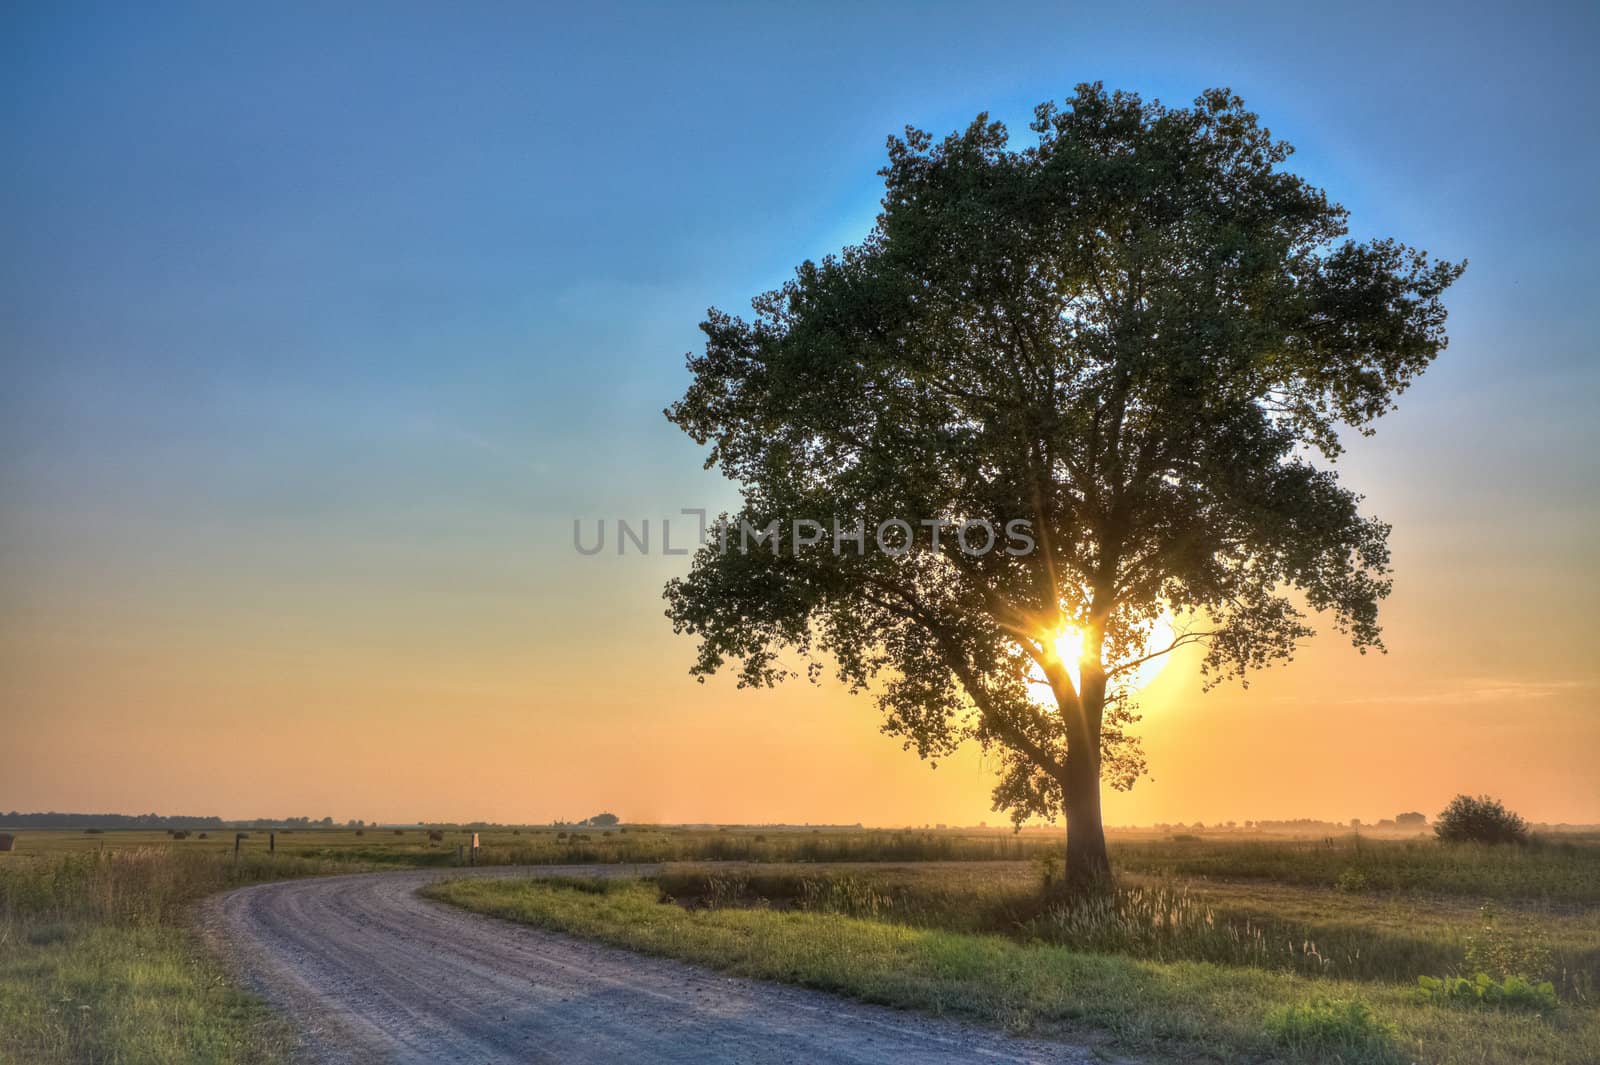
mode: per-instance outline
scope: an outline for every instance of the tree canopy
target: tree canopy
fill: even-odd
[[[1361,648],[1381,647],[1377,607],[1389,590],[1388,525],[1365,514],[1331,469],[1343,426],[1365,432],[1446,345],[1441,295],[1463,269],[1391,240],[1346,240],[1346,211],[1283,165],[1292,152],[1227,90],[1210,90],[1182,109],[1092,85],[1035,111],[1033,144],[1013,149],[1005,126],[984,116],[941,140],[915,128],[889,140],[881,214],[865,240],[819,262],[804,262],[782,288],[756,297],[750,319],[710,310],[686,395],[666,412],[743,491],[734,524],[813,519],[830,529],[819,541],[743,550],[706,545],[665,592],[675,629],[699,637],[698,674],[733,664],[744,684],[768,685],[796,671],[781,654],[789,648],[816,670],[830,660],[850,686],[874,689],[890,732],[934,760],[972,738],[1000,755],[995,804],[1018,818],[1059,815],[1091,804],[1098,832],[1098,779],[1128,787],[1144,764],[1126,729],[1135,716],[1128,680],[1145,657],[1200,642],[1211,682],[1288,659],[1318,612]],[[1020,519],[1030,531],[1032,551],[967,552],[950,532],[979,518],[1000,529]],[[914,550],[878,551],[871,529],[894,516],[913,526]],[[1053,638],[1069,626],[1082,634],[1081,662],[1064,662]],[[866,518],[866,550],[831,534]],[[1151,646],[1162,618],[1179,618],[1173,638]]]

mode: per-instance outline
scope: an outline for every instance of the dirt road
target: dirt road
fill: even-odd
[[[995,1032],[842,1000],[819,992],[723,976],[670,960],[647,957],[468,913],[417,897],[416,888],[436,878],[465,875],[627,875],[641,867],[600,866],[527,869],[418,870],[271,883],[243,889],[213,899],[204,915],[206,929],[243,971],[249,984],[289,1016],[302,1038],[301,1058],[319,1065],[386,1063],[630,1063],[850,1065],[947,1065],[981,1063],[1097,1061],[1086,1049],[1054,1043],[1016,1040]]]

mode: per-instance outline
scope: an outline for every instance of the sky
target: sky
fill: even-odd
[[[1359,655],[1327,631],[1286,667],[1203,694],[1194,657],[1175,656],[1142,697],[1151,777],[1105,803],[1108,824],[1435,813],[1455,792],[1492,793],[1534,821],[1600,822],[1600,591],[1596,247],[1600,17],[1593,5],[1025,5],[129,5],[6,5],[0,30],[0,809],[540,822],[612,809],[631,821],[993,823],[990,769],[975,750],[932,769],[881,732],[873,704],[828,682],[755,692],[688,677],[693,642],[672,634],[659,594],[683,558],[574,552],[572,522],[659,520],[737,497],[660,411],[682,393],[707,306],[739,312],[801,263],[861,239],[877,211],[885,138],[909,124],[943,134],[987,110],[1026,144],[1031,107],[1091,80],[1184,105],[1209,86],[1230,86],[1298,151],[1290,165],[1349,208],[1355,237],[1392,236],[1471,266],[1449,295],[1451,346],[1369,438],[1352,440],[1341,474],[1391,524],[1397,582],[1384,614],[1387,655]]]

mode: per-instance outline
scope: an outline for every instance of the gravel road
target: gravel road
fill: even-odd
[[[1084,1047],[1017,1039],[965,1025],[856,1003],[814,991],[724,976],[671,960],[648,957],[457,910],[416,896],[416,888],[432,880],[460,876],[630,875],[650,867],[602,866],[525,869],[415,870],[268,883],[210,899],[202,917],[205,932],[242,972],[248,984],[291,1018],[302,1041],[298,1060],[324,1065],[371,1065],[375,1063],[630,1063],[846,1065],[954,1065],[958,1063],[1087,1063],[1101,1060]]]

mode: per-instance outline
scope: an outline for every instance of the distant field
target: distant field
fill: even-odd
[[[276,829],[277,854],[382,865],[450,865],[458,861],[458,848],[468,847],[476,830],[481,841],[480,861],[493,864],[616,863],[686,860],[825,861],[1019,860],[1060,850],[1060,830],[1031,829],[1017,835],[1008,829],[918,829],[691,828],[650,826],[572,829],[544,827],[469,829],[450,826],[349,829],[342,828]],[[232,855],[234,830],[211,831],[202,839],[197,831],[178,841],[160,831],[23,830],[15,830],[18,838],[16,854],[0,854],[0,863],[29,857],[157,845]],[[250,829],[241,845],[244,854],[266,854],[272,832]]]
[[[1112,862],[1119,871],[1197,879],[1256,880],[1305,886],[1342,887],[1364,893],[1399,891],[1570,904],[1600,904],[1600,833],[1550,835],[1531,848],[1443,846],[1426,836],[1386,838],[1351,834],[1306,838],[1236,832],[1171,838],[1149,832],[1110,833]],[[478,830],[482,864],[648,863],[681,861],[822,862],[1023,861],[1058,855],[1062,840],[1058,829],[896,829],[696,828],[623,826],[609,829],[536,827]],[[363,866],[448,866],[463,861],[474,830],[446,826],[433,828],[305,829],[276,830],[275,855]],[[232,858],[234,830],[175,840],[166,832],[21,830],[13,854],[0,853],[0,870],[43,857],[155,846]],[[271,832],[253,829],[241,844],[242,856],[266,858]]]
[[[1402,1060],[1266,1032],[1269,1012],[1324,995],[1366,1003],[1396,1029],[1379,1042],[1418,1061],[1600,1061],[1600,838],[1556,836],[1524,849],[1445,846],[1426,839],[1290,838],[1228,833],[1173,840],[1148,833],[1114,835],[1111,852],[1125,889],[1115,913],[1061,918],[1043,906],[1041,888],[1061,843],[1059,831],[624,828],[480,830],[480,862],[495,864],[677,862],[660,882],[599,894],[519,882],[447,887],[443,897],[479,909],[739,971],[1018,1028],[1093,1030],[1128,1048],[1167,1046],[1217,1058],[1244,1053],[1310,1061]],[[163,832],[20,831],[14,852],[0,854],[0,1063],[191,1062],[275,1065],[288,1053],[284,1024],[230,985],[185,923],[194,899],[257,880],[458,862],[472,829],[277,829],[273,854],[265,830],[251,830],[236,860],[232,830],[176,839]],[[1418,976],[1474,975],[1480,969],[1550,981],[1561,1005],[1543,1012],[1415,1002]]]

